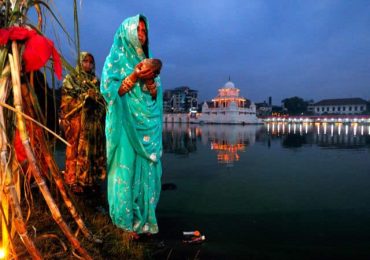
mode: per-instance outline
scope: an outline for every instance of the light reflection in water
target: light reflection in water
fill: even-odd
[[[216,152],[217,156],[217,159],[220,164],[224,164],[228,166],[233,166],[240,158],[240,152],[243,152],[249,145],[253,145],[255,142],[256,134],[256,130],[263,126],[250,126],[252,127],[244,126],[231,126],[233,127],[222,125],[205,125],[201,126],[203,134],[202,139],[208,140],[210,149]],[[272,126],[273,131],[275,131],[277,127]]]
[[[322,242],[330,241],[331,245],[338,243],[338,248],[343,248],[347,240],[354,244],[353,253],[358,249],[357,242],[367,245],[368,233],[366,229],[369,225],[369,214],[368,207],[370,195],[368,187],[369,179],[369,164],[366,160],[370,151],[370,126],[366,124],[357,126],[357,136],[354,135],[354,126],[348,125],[347,136],[345,129],[346,123],[328,123],[326,136],[322,124],[296,124],[296,134],[293,133],[293,125],[275,123],[262,126],[176,125],[164,127],[164,145],[171,152],[186,150],[189,156],[167,154],[163,157],[165,162],[164,181],[178,184],[178,192],[164,192],[161,198],[160,211],[165,220],[170,219],[170,235],[185,227],[200,226],[213,241],[203,245],[224,245],[227,237],[232,253],[237,246],[254,245],[257,237],[256,248],[266,251],[266,245],[273,245],[271,250],[276,250],[276,245],[284,249],[294,238],[297,243],[292,246],[302,252],[302,248],[312,247],[314,251],[321,253]],[[217,160],[222,151],[237,150],[238,160],[223,162]],[[247,253],[238,258],[229,257],[229,251],[227,259],[244,259]],[[269,238],[265,240],[260,239],[266,236],[267,229]],[[331,246],[329,252],[334,252],[335,248]],[[364,130],[364,135],[359,134],[360,129]],[[297,257],[288,259],[302,259],[301,255]],[[231,220],[225,226],[225,219]],[[273,243],[282,240],[281,245]],[[224,168],[233,164],[233,168]],[[302,223],[306,226],[302,230]]]
[[[263,142],[270,148],[272,139],[282,139],[281,145],[286,148],[296,148],[305,145],[316,145],[320,147],[331,148],[358,148],[370,146],[370,126],[358,124],[336,123],[325,123],[321,124],[317,123],[269,123],[262,126],[198,125],[164,124],[163,145],[165,153],[172,153],[186,155],[190,153],[197,152],[197,142],[201,142],[211,150],[215,152],[215,156],[220,164],[224,164],[228,166],[232,166],[241,159],[241,154],[256,142]],[[359,130],[362,135],[357,135]],[[286,133],[285,129],[289,130]]]

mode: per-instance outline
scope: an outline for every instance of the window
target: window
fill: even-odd
[[[355,105],[354,110],[357,111],[358,109],[357,105],[356,107]]]
[[[341,111],[341,107],[339,105],[337,108],[338,111]]]
[[[349,106],[349,111],[352,111],[352,106]]]

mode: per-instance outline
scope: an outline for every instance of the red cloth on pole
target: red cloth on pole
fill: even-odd
[[[25,40],[25,47],[23,55],[23,59],[25,64],[25,68],[26,72],[37,70],[44,66],[51,56],[52,56],[54,64],[54,71],[59,81],[62,77],[62,65],[60,57],[58,52],[55,48],[53,42],[49,39],[41,35],[37,34],[37,32],[33,30],[22,27],[11,27],[4,29],[0,29],[0,45],[5,45],[10,40]]]
[[[27,159],[26,152],[21,139],[20,136],[19,130],[17,129],[16,128],[14,139],[14,146],[15,152],[17,159],[21,164]]]

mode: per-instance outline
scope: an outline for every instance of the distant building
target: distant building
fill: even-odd
[[[163,94],[163,104],[164,112],[171,113],[188,113],[192,107],[196,109],[198,106],[198,100],[197,98],[198,92],[197,90],[193,90],[186,86],[182,86],[174,89],[165,90]]]
[[[313,110],[314,114],[318,115],[327,114],[362,114],[366,111],[367,111],[369,104],[370,103],[365,100],[360,98],[346,98],[342,99],[325,99],[311,105]]]
[[[314,107],[315,103],[314,100],[310,99],[312,100],[305,101],[307,102],[307,109],[306,113],[307,115],[311,115],[315,114],[315,105]]]
[[[256,107],[254,103],[247,99],[239,95],[240,89],[235,87],[234,83],[229,80],[225,85],[218,90],[218,95],[209,102],[204,102],[202,106],[202,112],[199,117],[193,120],[193,122],[205,123],[228,124],[257,124],[261,122],[256,116]]]
[[[259,116],[264,116],[271,115],[272,111],[272,106],[265,101],[260,103],[255,103],[256,107],[256,115]]]

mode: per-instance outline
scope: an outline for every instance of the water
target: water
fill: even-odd
[[[175,184],[177,189],[163,190],[157,212],[161,232],[173,249],[171,253],[174,259],[179,256],[183,259],[195,259],[195,255],[203,259],[370,259],[370,127],[366,125],[335,125],[271,124],[263,126],[191,125],[168,124],[164,126],[163,184]],[[181,245],[181,233],[185,230],[199,230],[206,235],[206,242],[199,246]]]

